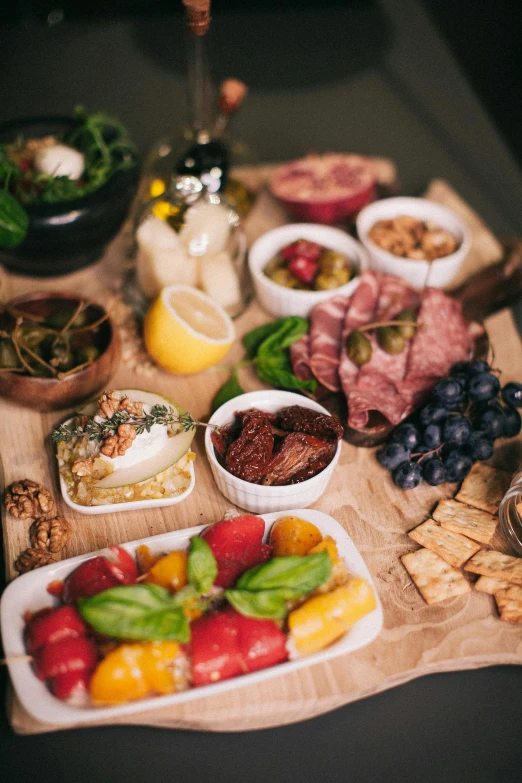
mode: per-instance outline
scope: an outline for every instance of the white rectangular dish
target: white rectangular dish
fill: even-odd
[[[146,509],[171,506],[179,503],[186,499],[191,493],[195,486],[195,473],[193,461],[188,468],[190,475],[190,482],[187,488],[181,494],[167,498],[136,500],[127,502],[115,503],[108,503],[87,506],[76,503],[69,496],[65,482],[60,474],[60,487],[62,496],[65,503],[70,507],[79,513],[85,515],[95,515]]]
[[[210,685],[194,688],[175,694],[150,698],[111,707],[75,707],[57,699],[35,675],[29,662],[12,660],[8,664],[10,677],[17,695],[25,710],[33,717],[43,722],[59,725],[70,725],[117,717],[156,708],[163,708],[196,700],[200,698],[233,690],[266,680],[310,665],[355,651],[371,643],[380,633],[383,622],[382,608],[375,585],[363,559],[348,534],[332,517],[319,511],[307,509],[299,509],[284,513],[300,517],[316,525],[324,535],[331,535],[337,543],[339,553],[352,573],[364,578],[371,584],[376,597],[377,606],[372,612],[362,618],[339,640],[320,652],[255,672]],[[65,579],[79,564],[101,552],[93,552],[46,566],[18,577],[5,590],[0,603],[0,624],[5,655],[8,660],[26,655],[24,640],[24,613],[55,605],[55,601],[45,588],[52,581]],[[205,525],[146,538],[123,545],[132,555],[140,544],[145,544],[155,553],[186,548],[191,537],[201,532]],[[281,511],[263,515],[267,534],[273,522],[281,516]]]

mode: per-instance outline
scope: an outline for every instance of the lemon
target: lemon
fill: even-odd
[[[199,372],[219,362],[229,350],[235,338],[235,329],[231,319],[222,307],[215,302],[207,295],[189,286],[174,285],[164,288],[152,304],[146,315],[144,325],[144,340],[148,352],[155,362],[168,371],[175,374],[191,374]]]

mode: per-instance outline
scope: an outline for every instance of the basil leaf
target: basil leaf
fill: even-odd
[[[264,590],[257,592],[251,592],[247,590],[234,589],[225,591],[225,596],[231,605],[240,613],[247,616],[259,618],[282,619],[286,617],[287,613],[286,601],[295,598],[299,597],[300,593],[289,588],[281,588],[270,590]]]
[[[310,592],[327,580],[331,572],[332,564],[327,551],[306,556],[292,555],[273,558],[269,561],[254,567],[241,575],[236,584],[236,589],[254,591],[290,588],[297,591],[301,595]]]
[[[218,390],[212,401],[212,414],[222,405],[226,402],[244,393],[244,390],[240,384],[236,373],[234,373]]]
[[[214,582],[218,572],[218,568],[216,560],[211,549],[205,540],[198,536],[191,538],[188,558],[187,571],[189,583],[200,593],[205,594],[210,590]]]
[[[85,621],[97,632],[117,638],[141,641],[155,641],[172,640],[187,642],[190,637],[189,625],[181,607],[176,604],[168,590],[157,585],[149,584],[140,584],[111,588],[89,598],[79,599],[78,604],[79,612]]]
[[[280,352],[287,348],[308,332],[309,325],[307,320],[298,316],[291,316],[280,320],[280,325],[277,330],[265,338],[258,348],[257,353],[257,357],[270,356],[276,352]]]
[[[243,346],[246,350],[248,358],[254,358],[260,346],[267,337],[278,331],[286,319],[287,318],[281,318],[260,326],[245,334],[242,339]]]
[[[269,356],[257,357],[255,365],[256,373],[261,380],[278,388],[292,390],[302,390],[314,393],[317,384],[315,380],[302,380],[293,374],[290,362],[288,356],[280,352]]]
[[[26,235],[29,223],[29,218],[26,211],[12,195],[5,190],[0,190],[0,247],[9,248],[15,248],[23,241]]]

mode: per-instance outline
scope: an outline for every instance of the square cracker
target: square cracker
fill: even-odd
[[[522,623],[522,586],[513,585],[496,593],[495,594],[495,599],[501,619],[513,623]]]
[[[488,594],[493,595],[500,590],[502,590],[510,586],[509,581],[501,580],[486,576],[480,576],[478,580],[474,584],[474,589]]]
[[[471,587],[469,583],[459,570],[451,566],[433,551],[423,548],[400,557],[403,563],[422,596],[428,604],[433,604],[470,591]]]
[[[522,558],[515,557],[493,550],[480,550],[464,565],[465,570],[482,575],[509,582],[511,584],[522,585]]]
[[[431,515],[444,529],[467,536],[467,537],[484,544],[488,544],[493,536],[498,525],[498,518],[488,512],[468,506],[454,500],[441,500]]]
[[[496,514],[501,501],[511,482],[511,476],[509,472],[496,469],[477,461],[473,466],[456,496],[456,500],[473,507],[487,511],[492,514]]]
[[[475,553],[481,548],[479,544],[462,535],[444,529],[430,520],[426,521],[408,533],[409,537],[421,545],[431,550],[437,554],[451,565],[457,568],[464,564]]]

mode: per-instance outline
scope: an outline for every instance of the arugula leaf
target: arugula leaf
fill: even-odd
[[[331,573],[332,564],[328,551],[305,556],[291,555],[273,558],[267,562],[254,567],[241,575],[236,584],[236,588],[240,590],[257,591],[280,589],[290,589],[298,592],[302,595],[311,591],[325,582]]]
[[[225,596],[229,602],[236,610],[242,614],[250,617],[276,619],[283,619],[287,615],[286,601],[300,596],[301,592],[287,588],[278,588],[280,589],[265,590],[254,592],[237,589],[225,590]]]
[[[166,589],[157,585],[144,583],[111,588],[89,598],[79,599],[78,610],[85,621],[97,632],[117,638],[141,641],[153,641],[174,640],[186,643],[190,637],[189,624],[181,608]]]
[[[12,195],[5,190],[0,190],[0,247],[9,248],[17,247],[24,239],[26,235],[29,223],[29,218],[25,210]]]
[[[189,583],[200,593],[204,594],[208,592],[212,586],[217,575],[218,569],[217,563],[211,549],[205,540],[198,536],[191,538],[188,559],[187,570]]]
[[[244,393],[244,390],[241,386],[238,380],[237,374],[233,373],[229,379],[220,387],[212,401],[212,414],[222,405],[226,402]]]
[[[288,356],[284,353],[280,352],[265,356],[256,359],[256,371],[259,378],[263,381],[278,388],[293,390],[304,390],[313,393],[317,385],[315,379],[307,380],[301,380],[294,375]]]

